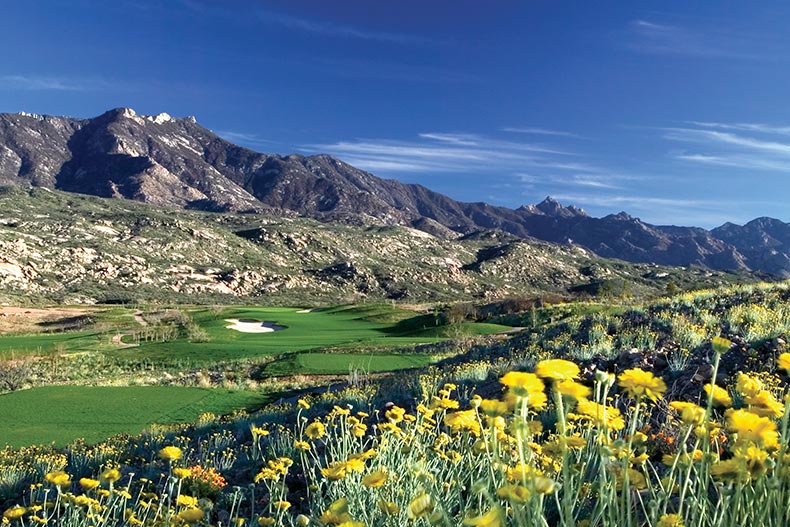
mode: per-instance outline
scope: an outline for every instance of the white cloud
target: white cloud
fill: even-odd
[[[321,21],[270,11],[259,11],[259,18],[265,23],[274,24],[304,32],[327,36],[402,44],[424,44],[437,42],[435,39],[420,35],[383,31],[373,31],[352,26],[325,21]]]
[[[507,177],[528,167],[542,171],[556,171],[597,172],[596,168],[581,162],[567,160],[576,157],[576,153],[551,145],[509,141],[478,134],[462,133],[428,132],[420,134],[412,141],[374,140],[340,141],[335,143],[303,145],[302,149],[309,153],[325,152],[340,157],[351,164],[370,171],[407,172],[454,172],[466,174],[485,174]]]
[[[66,91],[80,91],[85,90],[87,86],[84,82],[68,79],[47,76],[25,75],[0,75],[0,87],[4,87],[16,89],[34,91],[43,90]]]
[[[260,137],[256,134],[241,132],[222,130],[216,130],[215,133],[226,140],[236,144],[249,145],[253,146],[277,144],[277,142],[264,139]]]
[[[719,28],[690,28],[678,25],[661,24],[641,19],[629,21],[626,31],[628,47],[642,53],[708,58],[747,59],[765,59],[776,51],[771,49],[769,45],[758,36]]]
[[[500,130],[504,132],[523,134],[543,135],[563,137],[584,138],[577,134],[569,132],[533,127],[505,127]]]
[[[785,126],[750,123],[727,123],[688,121],[694,128],[664,128],[664,138],[677,143],[684,143],[689,146],[689,151],[675,152],[670,155],[674,158],[686,162],[727,167],[750,169],[771,172],[786,172],[790,167],[790,142],[783,141],[790,132],[790,127]]]

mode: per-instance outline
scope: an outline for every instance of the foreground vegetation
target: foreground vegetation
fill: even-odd
[[[787,384],[790,354],[783,350],[787,332],[788,283],[687,294],[632,310],[575,315],[535,328],[509,341],[471,348],[466,354],[426,368],[300,397],[253,414],[240,413],[224,418],[204,416],[191,425],[157,429],[135,438],[119,436],[95,447],[77,443],[59,451],[41,446],[0,452],[0,499],[5,499],[4,517],[13,524],[53,523],[78,526],[187,524],[194,525],[451,525],[676,526],[787,525],[790,484]],[[668,359],[681,350],[687,359],[683,365]]]

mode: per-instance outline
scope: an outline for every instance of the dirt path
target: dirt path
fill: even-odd
[[[148,326],[147,320],[146,322],[143,317],[143,312],[138,310],[134,314],[134,319],[139,325],[143,327]]]

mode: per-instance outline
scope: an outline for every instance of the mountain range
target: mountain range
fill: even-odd
[[[280,214],[362,226],[402,225],[415,228],[447,240],[484,230],[500,230],[519,237],[581,247],[602,257],[675,266],[698,266],[718,270],[758,271],[784,277],[790,276],[790,224],[771,218],[758,218],[742,226],[728,223],[714,229],[651,225],[623,212],[599,218],[589,216],[580,207],[564,206],[552,198],[514,209],[482,203],[460,202],[422,186],[377,177],[326,154],[312,156],[264,154],[230,143],[190,118],[174,118],[167,114],[143,116],[128,108],[117,108],[91,119],[34,115],[26,113],[0,114],[0,185],[41,187],[98,196],[139,201],[159,206],[215,212]]]

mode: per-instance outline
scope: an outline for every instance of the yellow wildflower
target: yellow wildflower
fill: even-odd
[[[360,457],[356,456],[351,456],[345,463],[346,470],[354,472],[363,472],[365,468],[365,464],[364,460]]]
[[[367,426],[363,423],[358,423],[353,426],[351,430],[353,435],[356,437],[361,438],[365,436],[367,430]]]
[[[325,425],[318,421],[314,421],[306,427],[304,432],[307,437],[312,440],[318,439],[324,437],[326,433]]]
[[[506,524],[504,515],[502,511],[498,506],[494,506],[489,511],[482,515],[475,517],[465,517],[462,522],[464,526],[481,527],[504,527]]]
[[[182,521],[186,523],[191,524],[196,523],[200,521],[205,517],[205,513],[201,509],[197,508],[190,508],[182,511],[177,514],[177,517]]]
[[[556,484],[555,481],[550,478],[539,476],[533,480],[533,486],[535,491],[539,494],[549,495],[554,492]]]
[[[786,352],[780,354],[777,361],[777,367],[784,370],[790,374],[790,353]]]
[[[9,520],[16,520],[22,518],[27,512],[27,508],[17,505],[6,510],[3,514],[2,518]]]
[[[720,336],[712,338],[712,347],[715,353],[720,354],[726,353],[732,347],[732,342],[729,340]]]
[[[395,405],[389,409],[385,412],[385,416],[391,423],[396,424],[402,421],[405,414],[405,409],[404,409]]]
[[[730,409],[726,414],[729,430],[737,434],[737,444],[742,444],[749,443],[769,449],[778,448],[778,435],[776,423],[768,418],[757,415],[747,410],[734,410]]]
[[[558,381],[571,380],[577,378],[580,372],[579,367],[572,362],[561,359],[550,359],[541,361],[536,365],[535,374],[540,377]]]
[[[383,500],[378,500],[377,506],[380,511],[386,515],[394,515],[399,513],[400,509],[395,503]]]
[[[681,516],[677,514],[663,514],[656,525],[656,527],[685,527]]]
[[[382,469],[379,469],[375,471],[364,476],[362,480],[362,484],[367,487],[371,488],[375,488],[380,487],[387,481],[388,475],[386,471]]]
[[[645,371],[639,368],[635,368],[624,371],[620,376],[619,381],[619,386],[625,390],[630,396],[635,397],[646,396],[652,400],[656,400],[661,397],[667,388],[663,380],[659,377],[655,377],[652,372]]]
[[[725,407],[730,407],[732,404],[732,399],[727,391],[723,388],[713,384],[708,384],[704,385],[704,390],[710,396],[712,390],[712,395],[713,403],[720,406]]]
[[[537,375],[531,373],[512,371],[506,374],[500,379],[500,383],[510,388],[513,393],[520,396],[529,396],[536,393],[543,393],[545,388],[544,384]]]
[[[767,417],[780,418],[784,413],[784,405],[775,398],[772,393],[766,390],[761,390],[754,396],[745,398],[745,402],[749,405],[751,411],[756,414]]]
[[[188,478],[192,475],[192,471],[188,468],[174,468],[173,470],[173,474],[176,478],[183,479]]]
[[[453,433],[459,433],[465,431],[469,432],[476,437],[479,437],[481,430],[479,420],[474,409],[445,414],[444,421],[446,426],[450,427]]]
[[[557,385],[558,391],[563,395],[578,400],[588,398],[591,394],[591,390],[589,387],[570,379],[561,381]]]
[[[79,481],[80,486],[87,491],[95,488],[100,485],[100,481],[94,479],[86,478],[81,478]]]
[[[616,479],[617,483],[616,488],[621,491],[625,482],[625,475],[627,472],[628,484],[638,490],[642,490],[647,488],[647,482],[645,477],[640,471],[630,468],[629,468],[624,471],[620,469],[616,469]]]
[[[457,400],[449,399],[449,398],[433,396],[431,399],[430,407],[433,409],[455,409],[459,407],[459,403]]]
[[[576,410],[580,414],[591,419],[596,426],[601,427],[605,427],[610,430],[618,431],[624,429],[625,423],[620,411],[614,407],[599,404],[592,401],[580,400],[577,405]]]
[[[705,420],[706,409],[699,406],[693,403],[678,401],[672,401],[669,405],[672,409],[676,411],[681,415],[681,419],[684,424],[691,426],[700,426]]]
[[[304,399],[299,398],[297,402],[298,407],[302,409],[307,410],[311,407],[309,403]]]
[[[519,485],[506,485],[496,490],[496,496],[510,502],[519,504],[527,502],[530,495],[529,491],[526,487]]]
[[[769,455],[766,451],[754,446],[749,446],[745,448],[738,449],[735,457],[743,461],[747,471],[752,479],[756,479],[765,474],[768,468],[766,463]]]
[[[407,514],[408,518],[413,520],[430,514],[433,510],[435,505],[432,498],[429,494],[423,492],[412,499],[409,504],[407,510]]]
[[[269,431],[263,428],[255,426],[251,427],[251,435],[252,433],[254,439],[257,439],[259,437],[264,437],[269,435],[270,433]]]
[[[295,440],[293,447],[299,450],[307,451],[311,449],[310,443],[306,442],[308,441]]]
[[[351,520],[348,511],[348,504],[346,498],[340,498],[331,504],[327,510],[323,512],[320,518],[321,523],[328,525],[338,525]]]
[[[264,517],[262,516],[258,518],[257,522],[259,526],[264,527],[270,527],[276,524],[276,519],[271,517]]]
[[[196,507],[198,503],[198,498],[190,496],[183,494],[179,494],[175,503],[179,506],[189,507],[192,508]]]
[[[761,382],[757,379],[741,372],[737,377],[736,386],[736,390],[743,396],[747,398],[756,396],[763,388]]]
[[[723,461],[719,461],[713,464],[710,469],[711,476],[718,481],[729,482],[745,482],[748,478],[744,464],[740,459],[734,458]]]
[[[348,468],[346,462],[336,462],[338,461],[330,463],[326,468],[321,469],[322,475],[331,481],[335,481],[340,480],[345,478],[348,472]]]
[[[160,459],[168,461],[174,461],[183,458],[183,452],[181,448],[174,446],[167,446],[159,450],[158,455]]]
[[[71,485],[71,477],[64,471],[56,471],[45,474],[45,480],[57,487],[65,487]]]
[[[488,416],[502,416],[507,415],[508,411],[508,406],[506,402],[498,400],[484,399],[480,401],[479,408],[481,412]]]
[[[271,503],[272,507],[278,511],[284,511],[288,510],[291,506],[291,503],[285,500],[279,500]]]

